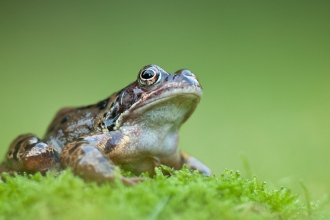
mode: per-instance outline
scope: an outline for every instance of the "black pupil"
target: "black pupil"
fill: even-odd
[[[147,69],[143,71],[141,75],[142,78],[145,79],[149,79],[153,77],[154,77],[155,73],[154,71],[150,69]]]

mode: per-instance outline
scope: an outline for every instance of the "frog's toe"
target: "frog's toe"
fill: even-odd
[[[186,164],[187,168],[194,170],[198,170],[201,173],[207,176],[210,176],[212,173],[210,169],[204,164],[197,159],[183,152],[181,152],[181,159],[183,164]]]
[[[212,174],[211,170],[207,167],[205,168],[207,169],[198,169],[198,171],[202,174],[203,174],[207,176],[211,176]]]

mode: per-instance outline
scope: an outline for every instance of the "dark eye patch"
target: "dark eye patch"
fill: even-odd
[[[98,104],[97,102],[97,105],[99,109],[100,110],[101,110],[105,109],[107,105],[109,100],[107,99],[102,101],[101,100]]]
[[[66,116],[62,119],[61,124],[63,124],[69,120],[70,118],[70,116]]]

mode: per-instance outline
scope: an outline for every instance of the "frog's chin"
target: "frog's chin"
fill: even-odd
[[[182,123],[188,119],[193,112],[197,106],[200,100],[202,95],[202,91],[200,87],[193,87],[191,88],[181,88],[173,89],[166,91],[163,90],[160,94],[154,94],[150,93],[148,97],[144,97],[136,103],[132,105],[130,109],[121,114],[120,118],[116,122],[115,130],[121,126],[132,126],[138,124],[149,127],[156,126],[161,127],[165,125],[178,128]]]

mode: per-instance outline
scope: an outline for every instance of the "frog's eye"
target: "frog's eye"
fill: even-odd
[[[149,86],[154,84],[158,82],[161,78],[161,76],[159,72],[156,68],[152,67],[150,67],[146,69],[141,71],[139,75],[138,81],[141,86]]]

